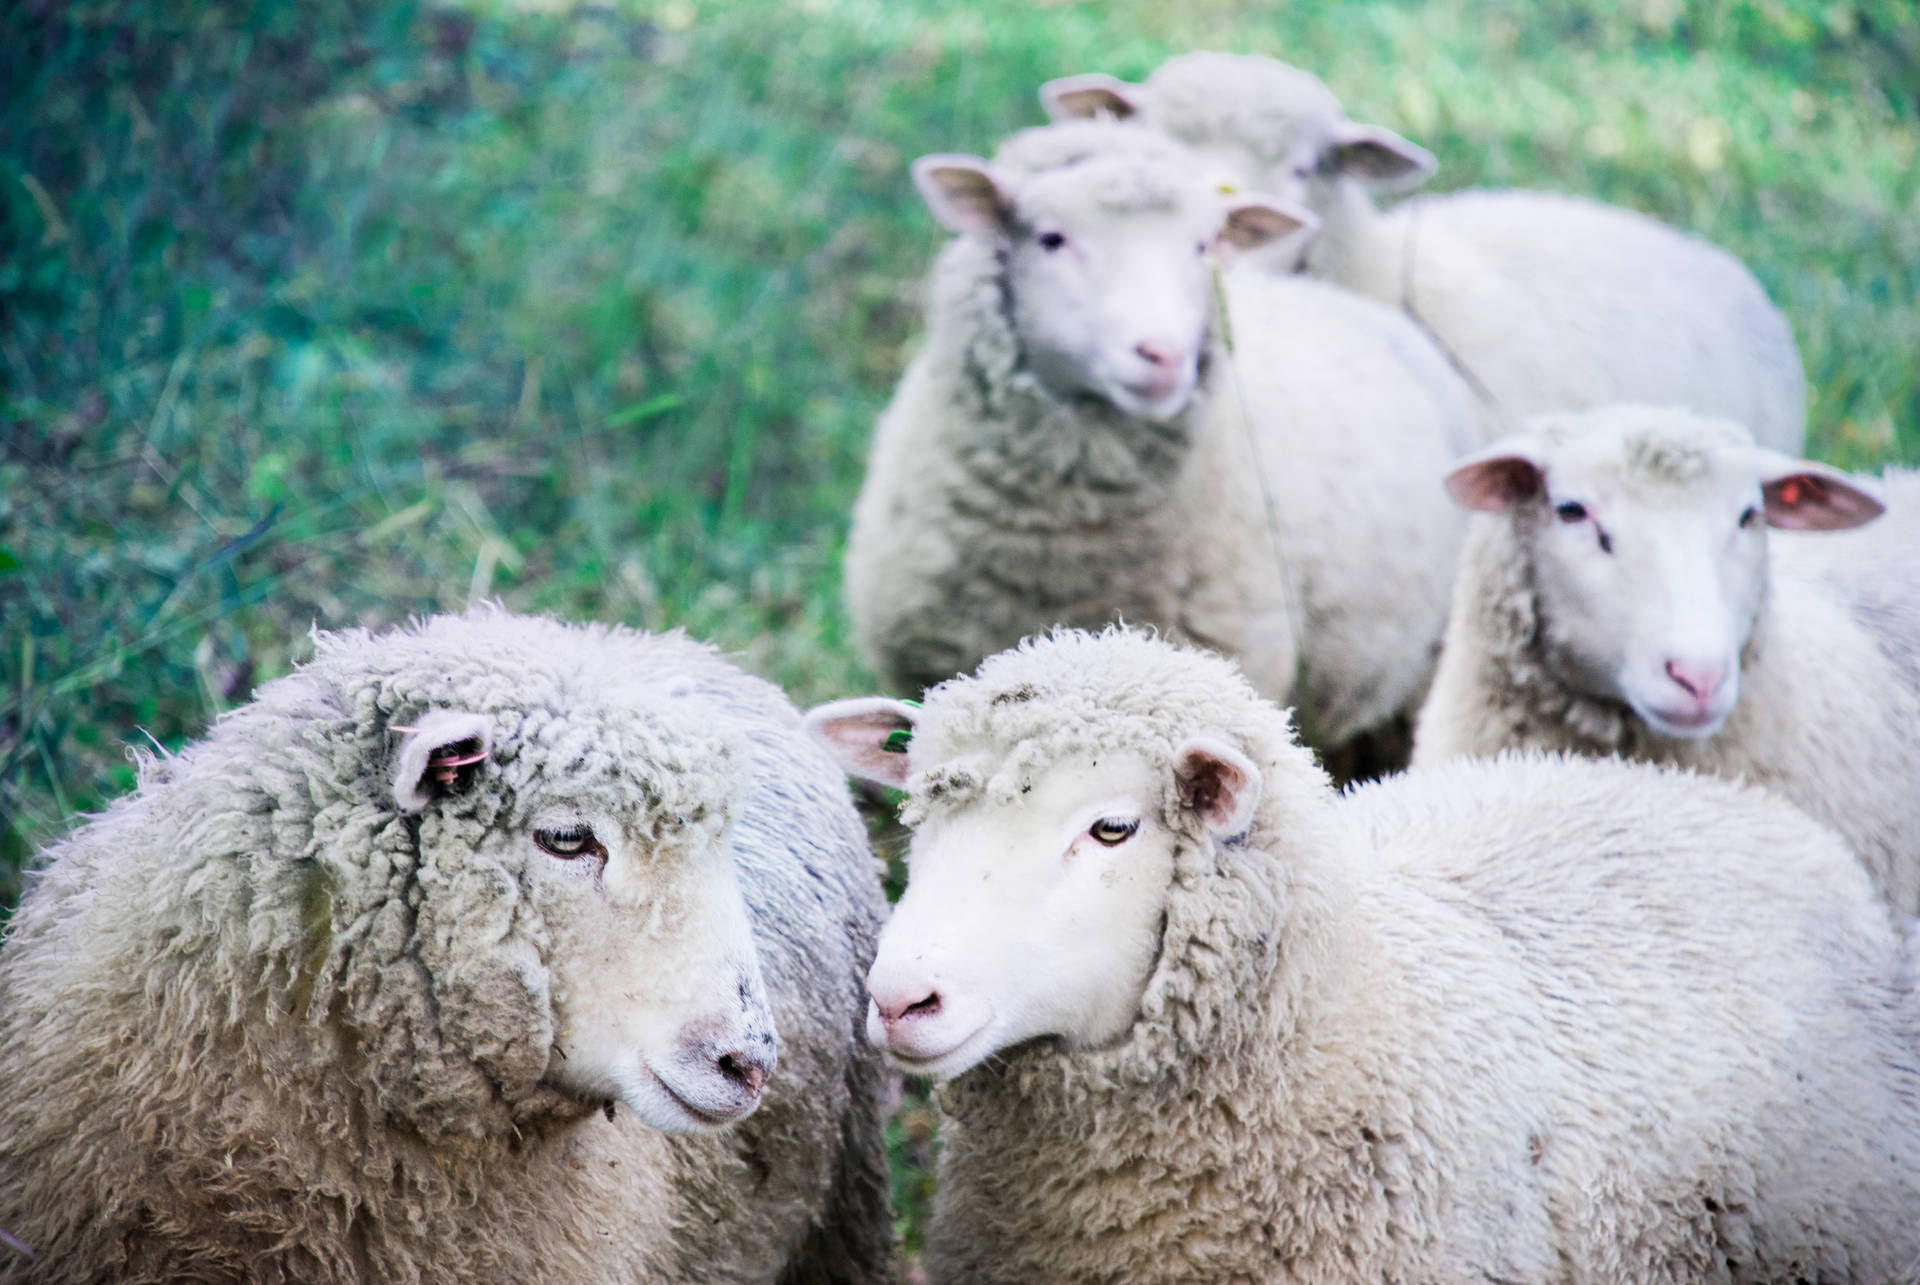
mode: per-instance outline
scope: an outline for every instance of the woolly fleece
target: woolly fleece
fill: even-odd
[[[1880,479],[1886,515],[1852,532],[1768,531],[1767,593],[1741,655],[1741,695],[1720,732],[1701,741],[1658,737],[1627,704],[1578,692],[1559,677],[1548,641],[1552,632],[1535,592],[1531,541],[1543,515],[1527,504],[1506,515],[1473,514],[1460,564],[1443,652],[1415,737],[1416,764],[1516,748],[1626,757],[1670,764],[1767,786],[1834,828],[1858,854],[1889,904],[1902,916],[1920,915],[1920,472],[1890,471]],[[1623,449],[1644,459],[1662,460],[1719,449],[1713,423],[1620,407],[1610,416],[1637,415]],[[1596,412],[1586,416],[1537,419],[1531,427],[1543,433],[1584,433]],[[1623,471],[1622,486],[1675,485]]]
[[[177,756],[144,761],[138,790],[49,850],[6,934],[0,980],[0,1222],[40,1255],[0,1262],[4,1281],[887,1281],[891,1272],[880,1065],[860,1039],[865,973],[884,904],[860,825],[835,769],[805,738],[781,693],[685,638],[483,613],[380,634],[320,634],[312,662],[272,684]],[[730,1130],[674,1138],[543,1085],[554,1033],[548,965],[555,952],[609,949],[571,933],[486,838],[516,824],[525,798],[559,786],[611,808],[651,809],[663,855],[679,835],[728,823],[782,1050],[758,1112]],[[492,743],[469,788],[403,817],[393,799],[394,728],[447,708],[481,716]]]
[[[944,1086],[939,1193],[927,1245],[934,1282],[1508,1281],[1592,1283],[1898,1279],[1920,1256],[1920,1077],[1914,1069],[1914,1001],[1897,980],[1899,947],[1858,866],[1829,832],[1763,791],[1641,765],[1531,755],[1454,763],[1335,794],[1274,709],[1226,662],[1122,631],[1036,639],[929,693],[910,744],[908,819],[925,828],[953,810],[1012,796],[1062,754],[1127,749],[1168,764],[1167,820],[1189,832],[1166,901],[1163,946],[1132,1030],[1112,1048],[1068,1053],[1046,1039],[1007,1050]],[[1198,734],[1227,741],[1254,759],[1265,778],[1257,819],[1243,839],[1213,844],[1171,787],[1174,747]]]
[[[1232,271],[1222,277],[1233,345],[1211,344],[1193,405],[1166,424],[1126,415],[1103,398],[1058,395],[1030,371],[1009,318],[1011,283],[996,239],[962,235],[942,251],[932,278],[928,336],[879,422],[849,542],[845,576],[856,641],[889,689],[912,694],[1053,623],[1096,626],[1122,618],[1239,656],[1265,694],[1305,704],[1316,745],[1334,747],[1418,703],[1445,618],[1445,591],[1462,526],[1433,482],[1453,456],[1482,437],[1470,393],[1411,323],[1384,308],[1315,281]],[[1142,129],[1080,123],[1022,132],[1002,149],[1009,175],[1100,156],[1128,158],[1143,188],[1197,182],[1185,152]],[[1305,690],[1296,692],[1297,638],[1304,643]],[[1259,480],[1264,475],[1274,501],[1271,527]]]

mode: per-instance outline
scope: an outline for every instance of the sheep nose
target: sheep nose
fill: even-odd
[[[1665,671],[1670,678],[1698,701],[1705,702],[1715,694],[1726,678],[1727,668],[1724,664],[1695,665],[1671,659],[1665,663]]]
[[[724,1051],[715,1059],[715,1066],[720,1075],[737,1088],[750,1100],[757,1099],[763,1090],[773,1070],[774,1060],[770,1051],[743,1046]]]
[[[901,1024],[939,1015],[943,1003],[938,992],[930,988],[900,995],[884,997],[875,994],[874,1001],[884,1027],[890,1032]]]
[[[1179,348],[1170,344],[1153,341],[1142,341],[1135,346],[1135,353],[1150,365],[1156,368],[1169,370],[1177,368],[1183,355]]]

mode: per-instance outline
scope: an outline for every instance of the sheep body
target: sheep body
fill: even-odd
[[[0,1263],[5,1281],[887,1280],[890,1262],[879,1065],[858,1043],[862,979],[883,905],[859,824],[829,763],[800,736],[786,700],[692,641],[490,614],[433,620],[406,632],[320,635],[315,660],[216,723],[203,742],[143,766],[141,788],[52,848],[7,930],[0,979],[0,1221],[39,1257]],[[649,794],[663,842],[710,824],[709,806],[736,810],[730,840],[783,1048],[758,1112],[730,1130],[672,1136],[551,1086],[568,1034],[553,1024],[559,951],[610,961],[647,941],[581,940],[526,878],[493,863],[480,838],[508,825],[544,772],[599,775],[601,801]],[[474,710],[494,728],[491,754],[474,789],[414,818],[397,813],[385,789],[393,727],[438,706]]]
[[[1481,436],[1470,393],[1415,328],[1389,310],[1317,282],[1233,271],[1222,278],[1232,344],[1211,347],[1192,403],[1166,423],[1127,414],[1105,399],[1057,392],[1031,370],[1007,315],[1006,260],[990,239],[963,235],[942,252],[933,277],[928,336],[878,425],[844,568],[849,606],[861,650],[892,689],[915,692],[1052,623],[1141,622],[1239,656],[1264,692],[1308,707],[1316,745],[1338,745],[1418,698],[1444,616],[1443,581],[1459,534],[1429,481],[1444,460]],[[1069,128],[1017,135],[1007,169],[1021,169]],[[1185,163],[1177,152],[1144,151],[1141,165],[1165,170]]]
[[[1130,112],[1206,155],[1223,180],[1302,201],[1322,218],[1321,232],[1304,250],[1307,271],[1414,315],[1434,335],[1510,423],[1537,413],[1626,401],[1680,406],[1746,423],[1761,443],[1798,453],[1805,431],[1805,377],[1790,327],[1744,264],[1713,244],[1632,211],[1576,197],[1531,191],[1472,191],[1409,199],[1382,213],[1368,190],[1398,190],[1432,172],[1432,157],[1387,131],[1349,121],[1336,97],[1311,74],[1270,58],[1202,52],[1167,60],[1139,87],[1112,81],[1074,101],[1043,90],[1055,113]]]
[[[927,1260],[933,1281],[1501,1280],[1611,1282],[1897,1279],[1920,1254],[1920,1079],[1913,1068],[1914,998],[1900,981],[1900,946],[1858,866],[1833,835],[1766,791],[1645,765],[1532,755],[1454,762],[1335,794],[1272,709],[1226,663],[1136,636],[1059,634],[990,659],[975,677],[937,687],[916,714],[906,769],[916,846],[972,808],[1018,807],[1060,763],[1141,755],[1172,773],[1176,746],[1197,734],[1230,743],[1259,767],[1259,805],[1244,836],[1209,839],[1169,788],[1165,816],[1190,836],[1175,858],[1156,958],[1126,1034],[1099,1048],[1038,1038],[982,1057],[941,1089],[943,1153]]]
[[[1640,213],[1573,196],[1537,191],[1470,190],[1406,200],[1383,215],[1369,209],[1348,224],[1331,218],[1324,241],[1307,247],[1309,271],[1406,311],[1435,335],[1510,421],[1541,412],[1587,408],[1623,401],[1675,405],[1740,421],[1763,443],[1797,454],[1804,440],[1806,390],[1801,361],[1789,325],[1745,266],[1727,251]]]
[[[1890,906],[1902,915],[1920,914],[1920,668],[1920,473],[1892,470],[1880,482],[1888,513],[1856,531],[1768,533],[1758,609],[1739,648],[1739,700],[1717,732],[1697,740],[1660,734],[1614,693],[1593,691],[1551,654],[1559,631],[1539,592],[1535,546],[1543,519],[1525,514],[1475,516],[1461,561],[1443,652],[1415,734],[1415,763],[1522,748],[1644,759],[1767,786],[1835,829],[1860,857]],[[1614,407],[1555,424],[1558,434],[1591,439],[1609,432],[1707,455],[1731,449],[1721,443],[1696,443],[1697,426],[1666,411]],[[1613,613],[1624,629],[1639,605],[1627,594]],[[1640,491],[1645,482],[1621,482],[1617,490]]]

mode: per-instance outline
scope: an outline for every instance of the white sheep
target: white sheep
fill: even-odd
[[[1165,61],[1142,86],[1095,74],[1050,81],[1040,95],[1054,118],[1138,117],[1205,154],[1217,179],[1303,204],[1320,218],[1321,230],[1304,251],[1307,271],[1415,315],[1506,419],[1625,401],[1679,405],[1743,422],[1763,444],[1797,453],[1804,442],[1806,394],[1801,362],[1789,325],[1748,270],[1723,249],[1635,212],[1575,197],[1534,191],[1478,190],[1406,201],[1383,214],[1373,196],[1419,185],[1436,169],[1432,154],[1389,130],[1349,120],[1336,97],[1313,75],[1272,58],[1202,52]]]
[[[842,779],[779,693],[689,640],[486,613],[388,633],[320,635],[314,661],[270,685],[179,755],[144,763],[140,789],[51,848],[11,921],[0,961],[0,1223],[38,1254],[0,1262],[0,1281],[882,1281],[891,1278],[882,1064],[859,1043],[863,976],[885,900]]]
[[[1891,473],[1879,487],[1826,466],[1759,448],[1739,426],[1661,408],[1615,407],[1535,420],[1529,430],[1461,461],[1447,479],[1448,490],[1476,516],[1461,563],[1443,654],[1416,734],[1416,762],[1523,747],[1643,758],[1765,784],[1832,826],[1850,842],[1893,909],[1920,914],[1920,474]],[[1883,487],[1893,508],[1881,514]]]
[[[871,971],[868,1033],[906,1070],[939,1078],[943,1147],[926,1261],[934,1282],[1508,1281],[1564,1284],[1906,1280],[1920,1254],[1920,1090],[1914,994],[1900,982],[1901,946],[1859,866],[1832,833],[1766,791],[1640,764],[1533,755],[1455,762],[1336,794],[1273,708],[1227,662],[1126,632],[1034,640],[927,694],[924,709],[877,697],[816,708],[807,720],[852,772],[907,790],[911,872]]]
[[[950,155],[921,158],[913,175],[936,218],[959,234],[940,256],[933,279],[928,335],[879,423],[846,557],[846,588],[857,642],[886,685],[905,694],[950,676],[1041,627],[1129,619],[1238,655],[1265,693],[1299,702],[1316,746],[1338,747],[1418,701],[1444,620],[1446,589],[1462,523],[1430,481],[1456,453],[1482,439],[1470,393],[1404,317],[1323,283],[1238,272],[1223,278],[1232,350],[1215,334],[1209,256],[1270,242],[1311,221],[1255,199],[1223,204],[1182,149],[1147,130],[1085,122],[1024,132],[1003,148],[1004,163]]]

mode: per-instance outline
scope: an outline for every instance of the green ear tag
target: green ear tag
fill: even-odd
[[[894,730],[888,734],[883,742],[882,748],[885,752],[903,754],[907,752],[912,735],[911,730],[903,728]]]

